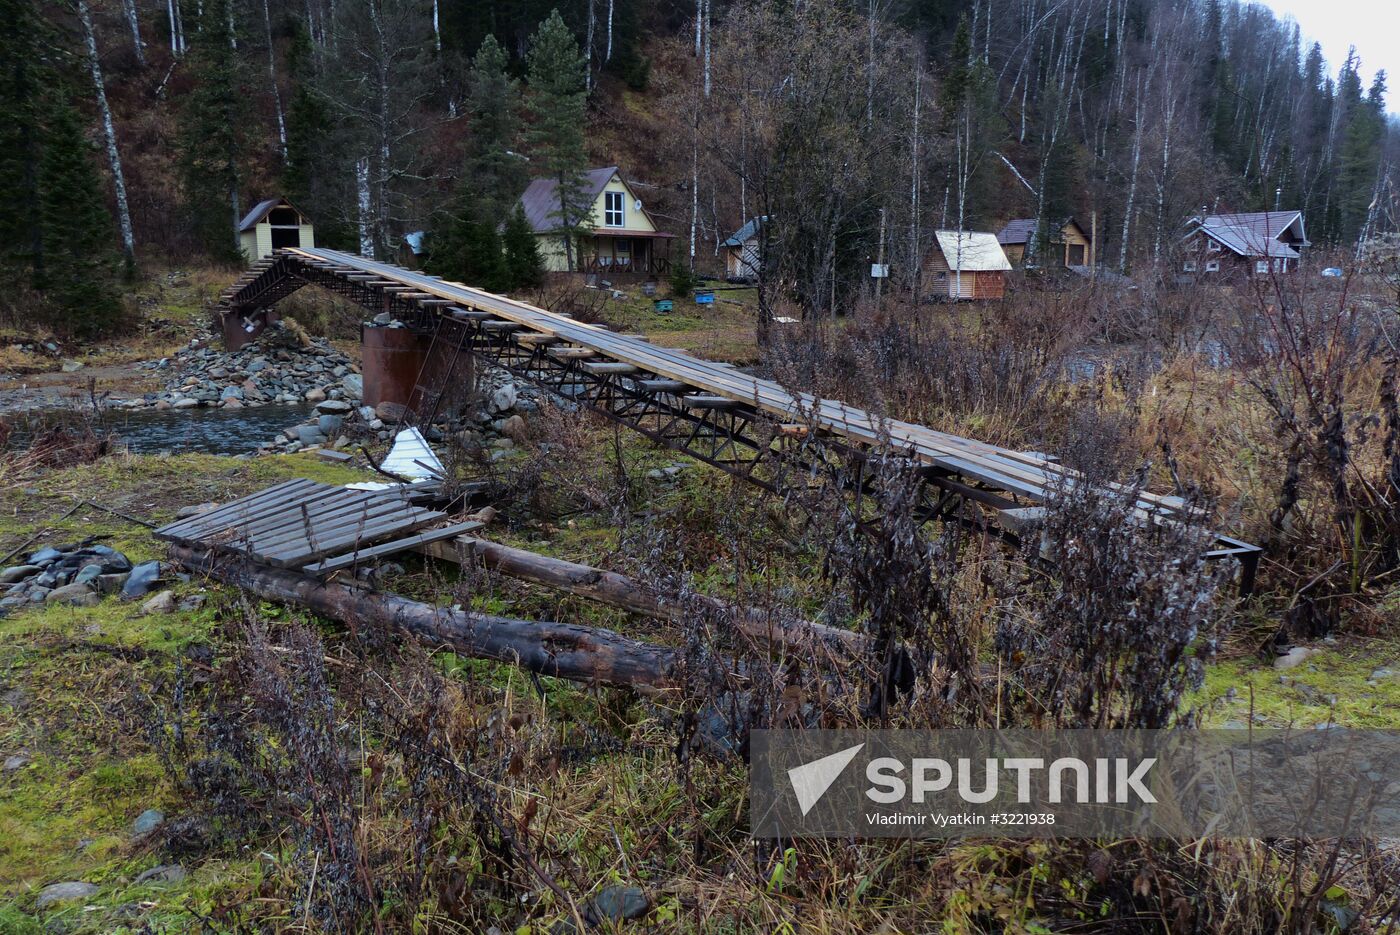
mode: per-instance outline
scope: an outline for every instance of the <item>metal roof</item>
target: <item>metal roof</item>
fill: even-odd
[[[761,222],[767,222],[767,216],[752,218],[722,244],[726,247],[737,247],[756,236]]]
[[[1232,225],[1203,226],[1203,233],[1239,255],[1249,257],[1279,257],[1293,259],[1299,258],[1300,254],[1291,246],[1264,235],[1249,227]]]
[[[240,233],[251,229],[263,220],[271,210],[284,204],[296,211],[305,220],[305,215],[285,198],[280,197],[261,201],[255,205],[240,222],[238,229]]]
[[[1035,232],[1037,224],[1035,218],[1011,219],[996,236],[997,241],[1002,244],[1027,244]]]
[[[995,235],[989,232],[962,232],[942,230],[935,232],[937,243],[951,270],[968,272],[979,271],[1010,271],[1012,267]]]
[[[1281,243],[1280,237],[1296,225],[1297,231],[1296,236],[1301,245],[1309,245],[1305,233],[1302,211],[1283,211],[1209,215],[1194,219],[1202,229],[1230,248],[1245,255],[1265,255],[1265,243],[1269,241]],[[1288,256],[1284,253],[1269,253],[1270,256]]]
[[[550,233],[560,228],[560,202],[557,192],[557,179],[535,179],[530,183],[519,202],[533,231],[539,234]],[[590,169],[584,175],[583,191],[591,205],[610,181],[619,174],[616,166]]]

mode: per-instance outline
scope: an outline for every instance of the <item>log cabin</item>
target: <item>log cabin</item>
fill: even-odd
[[[1045,243],[1038,246],[1046,261],[1035,265],[1044,267],[1083,268],[1092,269],[1096,265],[1095,248],[1092,237],[1071,217],[1063,221],[1050,224]],[[996,236],[1010,262],[1017,268],[1024,267],[1028,248],[1035,240],[1038,222],[1033,217],[1010,220]]]
[[[1249,277],[1293,273],[1300,269],[1303,249],[1311,245],[1306,238],[1302,211],[1293,210],[1234,214],[1199,215],[1188,220],[1188,231],[1179,242],[1180,270],[1186,277],[1241,276]]]

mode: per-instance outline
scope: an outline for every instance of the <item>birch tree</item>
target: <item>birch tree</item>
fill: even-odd
[[[88,67],[103,131],[108,167],[112,177],[124,259],[128,270],[134,269],[135,259],[135,242],[127,196],[126,185],[111,112],[108,102],[92,17],[86,0],[76,0],[76,8],[83,31]]]

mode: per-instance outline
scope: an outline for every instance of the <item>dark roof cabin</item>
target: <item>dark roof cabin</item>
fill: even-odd
[[[1092,238],[1072,217],[1060,222],[1051,224],[1047,243],[1040,246],[1049,261],[1038,265],[1071,268],[1092,268],[1095,264],[1095,253]],[[1037,222],[1033,217],[1010,220],[997,235],[997,240],[1001,244],[1009,262],[1017,267],[1024,266],[1028,247],[1036,236]]]
[[[284,198],[279,197],[259,202],[248,212],[239,224],[239,241],[243,252],[250,263],[269,255],[277,248],[314,248],[314,230],[310,221],[294,206]]]
[[[1253,276],[1292,272],[1299,268],[1303,249],[1311,245],[1306,237],[1302,211],[1283,211],[1203,215],[1192,218],[1188,223],[1189,230],[1182,240],[1184,251],[1181,267],[1183,273],[1204,275],[1238,272]]]

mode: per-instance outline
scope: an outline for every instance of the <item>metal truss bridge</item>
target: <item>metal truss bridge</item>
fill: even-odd
[[[865,453],[890,448],[914,461],[924,482],[919,519],[964,522],[1014,542],[1053,490],[1076,479],[1076,473],[1041,456],[971,440],[907,422],[884,419],[845,404],[787,390],[776,382],[753,377],[725,364],[712,362],[495,294],[348,253],[316,248],[279,250],[258,263],[223,295],[229,319],[258,321],[277,302],[305,284],[321,286],[375,312],[388,311],[416,331],[509,372],[595,410],[662,444],[779,494],[809,484],[812,466],[835,456],[863,471]],[[1251,592],[1260,555],[1259,547],[1217,533],[1209,558],[1238,560],[1241,594]],[[1136,510],[1143,523],[1185,518],[1187,508],[1179,498],[1142,493]]]

